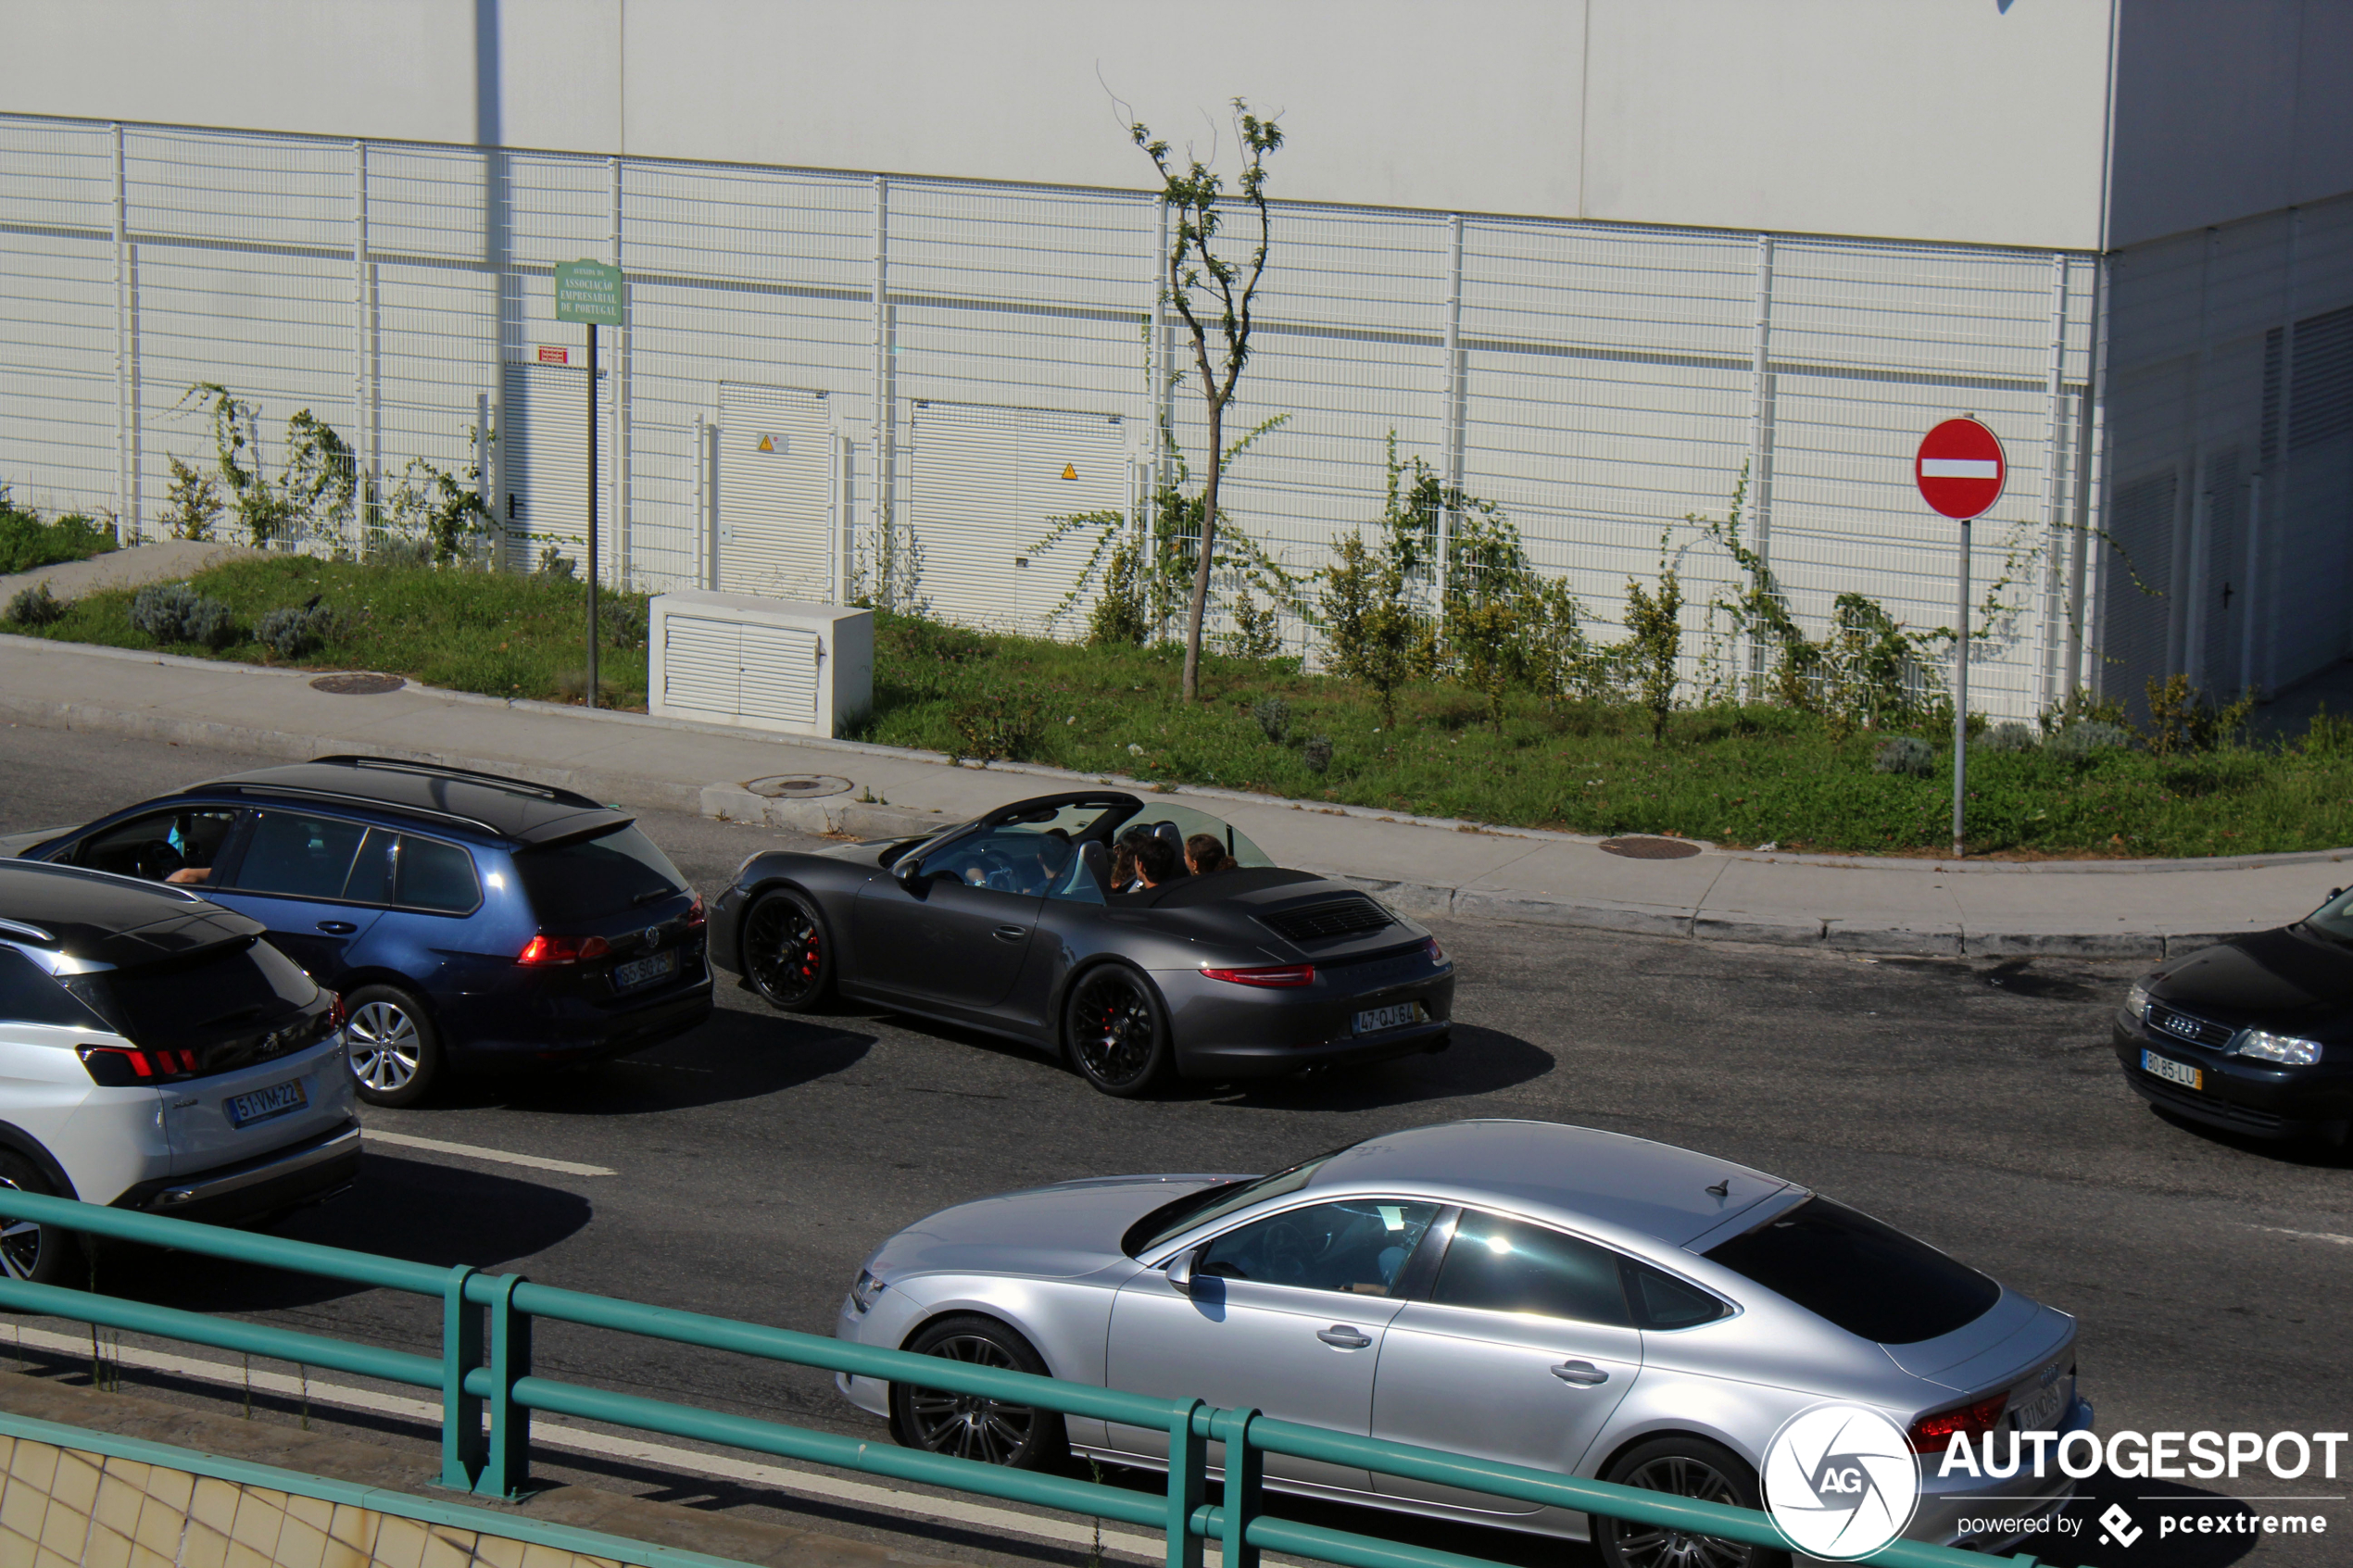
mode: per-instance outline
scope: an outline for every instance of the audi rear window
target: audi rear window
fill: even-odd
[[[1786,1213],[1711,1249],[1705,1256],[1855,1335],[1884,1345],[1910,1344],[1931,1339],[1963,1327],[1991,1309],[2001,1293],[1996,1282],[1889,1225],[1830,1200],[1815,1196]]]
[[[617,915],[686,891],[684,878],[660,849],[635,826],[625,825],[590,838],[571,840],[552,847],[521,851],[514,857],[519,874],[533,909],[541,922],[591,922]]]
[[[268,943],[249,938],[209,947],[189,957],[162,963],[75,975],[64,981],[68,989],[103,1016],[119,1034],[149,1049],[167,1049],[206,1045],[310,1006],[320,990],[308,973]]]

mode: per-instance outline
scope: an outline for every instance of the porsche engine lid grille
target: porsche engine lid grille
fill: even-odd
[[[1379,930],[1392,922],[1390,916],[1368,897],[1355,897],[1259,917],[1265,923],[1285,938],[1295,942],[1355,935]]]

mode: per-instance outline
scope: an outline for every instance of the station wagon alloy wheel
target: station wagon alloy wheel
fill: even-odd
[[[347,1060],[360,1097],[371,1104],[397,1107],[418,1104],[429,1091],[435,1077],[440,1052],[432,1022],[418,1000],[393,987],[374,985],[356,991],[346,999],[350,1010],[346,1030]]]

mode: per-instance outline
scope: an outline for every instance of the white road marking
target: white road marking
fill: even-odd
[[[2303,1239],[2309,1239],[2345,1246],[2353,1246],[2353,1236],[2331,1233],[2320,1233],[2270,1226],[2249,1226],[2256,1230]]]
[[[581,1176],[611,1176],[619,1174],[614,1169],[395,1133],[372,1128],[363,1128],[363,1139],[374,1142]]]
[[[1999,476],[1998,463],[1992,459],[1921,458],[1919,464],[1920,476],[1924,478],[1951,478],[1994,480]]]
[[[539,1415],[531,1424],[535,1445],[658,1464],[669,1468],[980,1529],[1022,1536],[1086,1549],[1097,1541],[1094,1524],[857,1482],[795,1467],[750,1461],[576,1428]],[[214,1362],[140,1347],[107,1343],[105,1354],[120,1364],[234,1387],[249,1386],[271,1395],[403,1417],[439,1428],[442,1413],[440,1403],[269,1372]],[[1100,1535],[1103,1551],[1156,1562],[1166,1561],[1164,1538],[1133,1534],[1107,1524]],[[14,1342],[21,1347],[80,1358],[91,1353],[90,1337],[18,1326]],[[1214,1541],[1205,1547],[1209,1562],[1222,1561]],[[1262,1560],[1279,1568],[1296,1566],[1270,1555]]]

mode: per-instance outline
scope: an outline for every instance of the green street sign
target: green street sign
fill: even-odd
[[[623,275],[619,268],[592,260],[585,259],[554,266],[556,317],[560,321],[616,327],[623,325]]]

